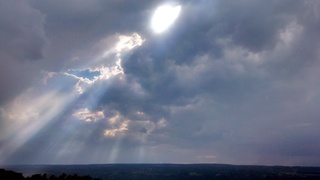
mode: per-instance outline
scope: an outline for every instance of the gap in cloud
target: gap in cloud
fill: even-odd
[[[100,76],[100,73],[101,75],[100,71],[97,71],[89,69],[69,69],[67,72],[67,73],[72,74],[78,77],[85,78],[91,80],[96,79],[94,78]]]
[[[155,33],[161,33],[165,31],[172,25],[179,15],[179,14],[181,10],[181,6],[177,5],[178,6],[165,5],[161,5],[163,6],[160,6],[156,9],[154,14],[152,18],[151,26]]]

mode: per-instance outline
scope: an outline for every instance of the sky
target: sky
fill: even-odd
[[[46,1],[36,0],[0,0],[0,164],[89,164],[112,163],[212,163],[258,165],[297,165],[320,166],[320,33],[320,0],[302,0],[197,0],[171,1],[149,0],[91,0]],[[160,33],[151,28],[152,18],[157,7],[165,4],[180,7],[180,13],[168,29]]]

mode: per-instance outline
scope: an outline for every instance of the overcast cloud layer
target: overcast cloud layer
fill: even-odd
[[[181,5],[181,13],[171,28],[162,34],[155,34],[150,27],[151,16],[156,7],[170,1],[130,0],[88,1],[84,0],[54,1],[40,1],[36,0],[22,1],[14,0],[10,1],[0,0],[0,164],[14,164],[137,163],[209,163],[287,165],[320,165],[320,50],[320,0],[280,0],[261,1],[255,0],[206,0],[169,2]]]

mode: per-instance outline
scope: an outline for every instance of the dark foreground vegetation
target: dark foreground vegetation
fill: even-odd
[[[0,169],[0,180],[11,179],[32,179],[43,180],[47,179],[52,180],[66,180],[81,179],[85,180],[100,179],[161,179],[253,179],[315,179],[320,180],[320,167],[297,167],[275,166],[247,166],[231,165],[209,164],[107,164],[103,165],[31,165],[9,166],[1,167],[7,169],[13,170],[17,172]],[[68,174],[75,174],[73,175],[66,175]]]
[[[95,178],[94,179],[89,176],[79,176],[76,174],[72,175],[74,176],[67,175],[64,173],[59,176],[52,175],[49,177],[47,177],[47,174],[42,174],[44,175],[39,174],[35,174],[29,177],[25,177],[21,174],[23,173],[18,173],[13,171],[9,171],[4,169],[0,169],[0,179],[3,180],[97,180],[99,179]]]

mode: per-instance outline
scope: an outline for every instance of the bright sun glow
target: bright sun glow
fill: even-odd
[[[180,12],[181,8],[181,6],[174,6],[176,7],[166,5],[165,6],[161,6],[157,8],[153,16],[152,21],[152,26],[153,30],[157,33],[160,33],[164,31],[171,25],[172,25],[175,20],[178,16]]]

